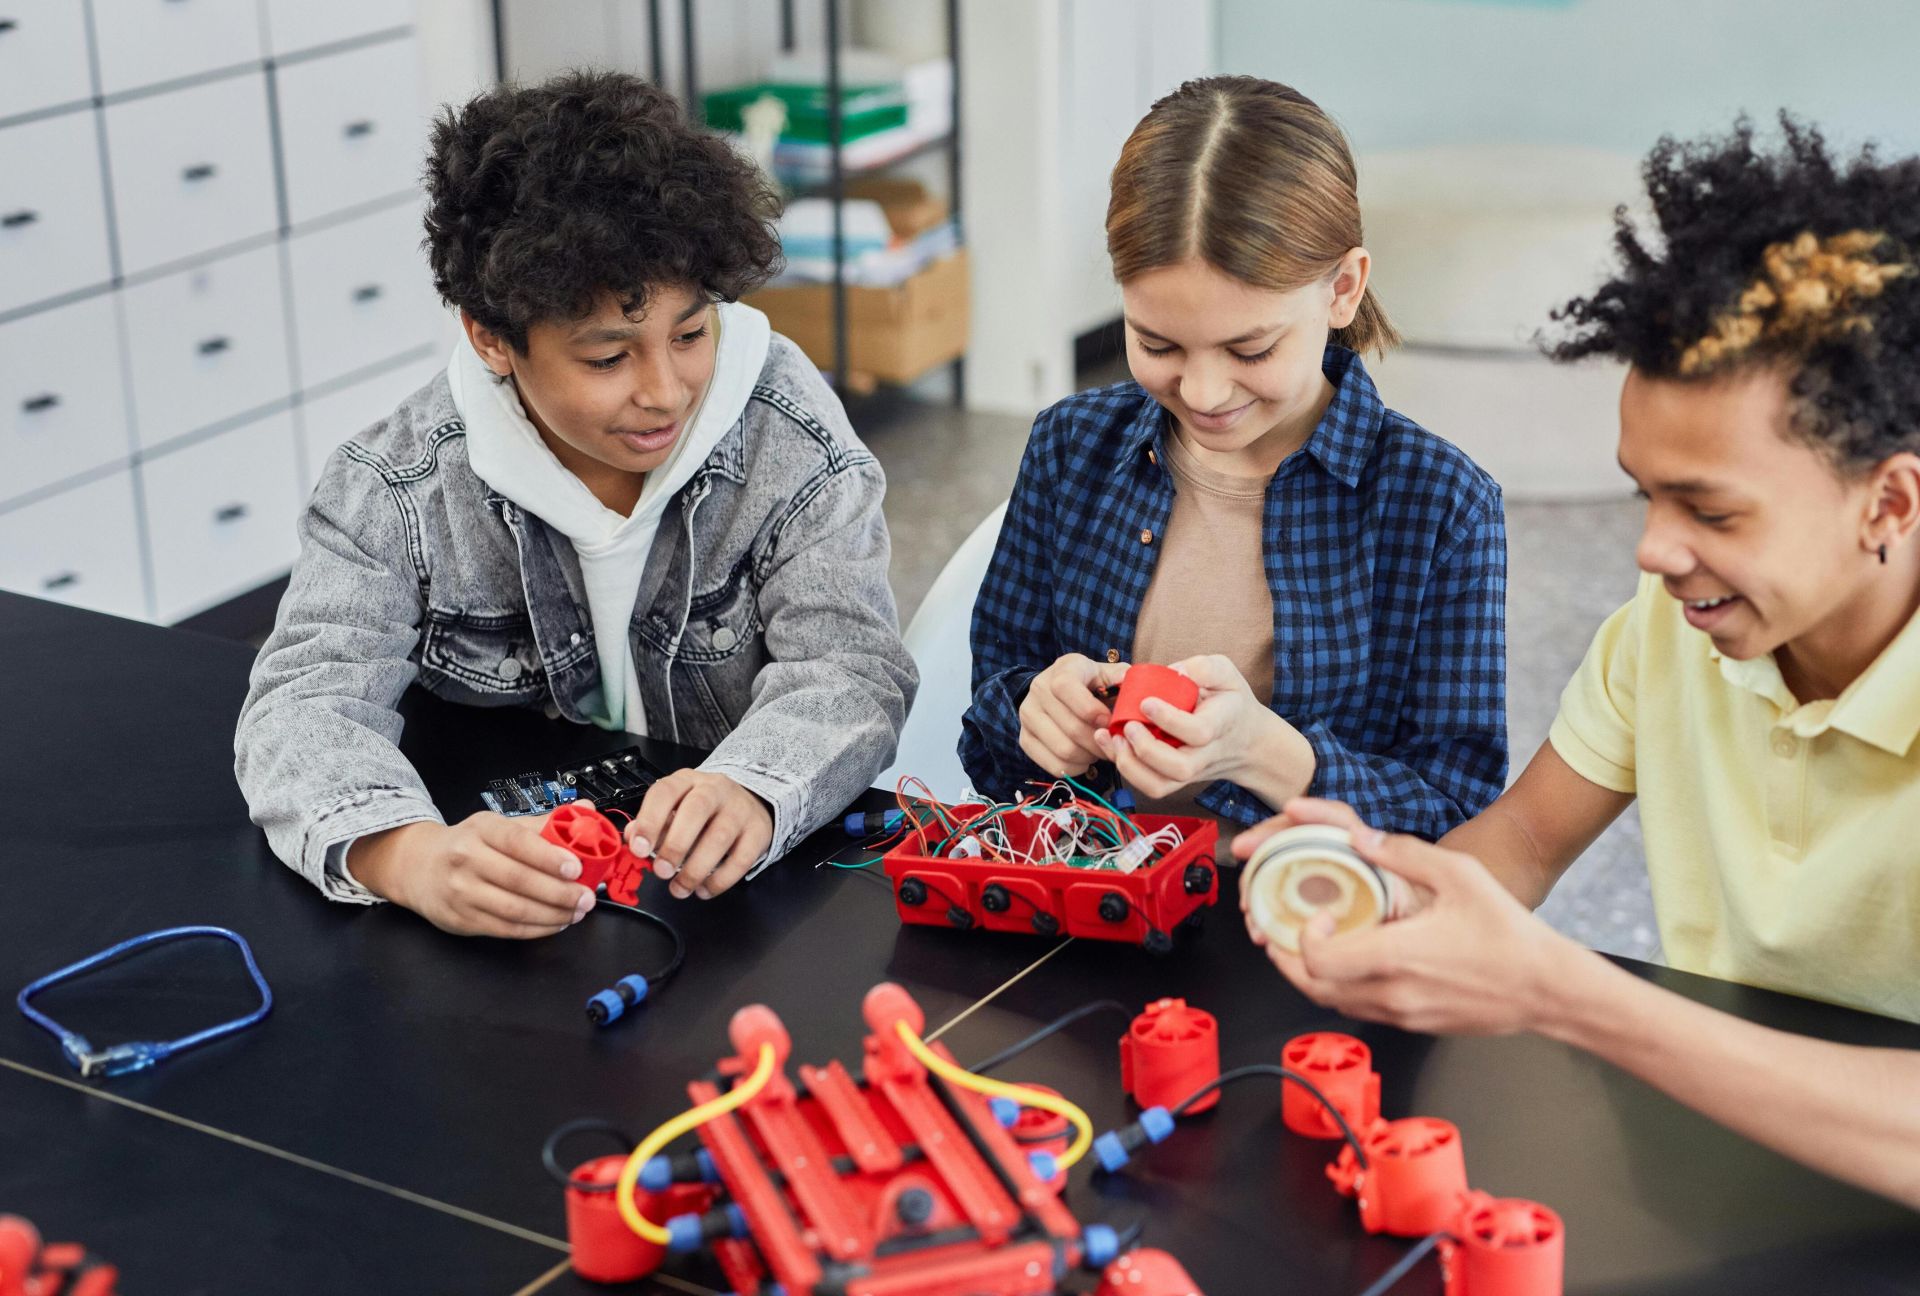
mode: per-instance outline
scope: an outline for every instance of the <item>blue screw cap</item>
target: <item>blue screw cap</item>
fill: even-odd
[[[665,1155],[656,1155],[643,1165],[638,1178],[639,1186],[651,1192],[658,1192],[670,1187],[674,1180],[673,1169],[669,1158]]]
[[[619,995],[612,990],[602,990],[593,995],[588,1001],[589,1016],[599,1024],[604,1026],[616,1020],[624,1013],[626,1005]],[[597,1014],[593,1011],[596,1005],[601,1009]]]
[[[1008,1097],[997,1096],[989,1099],[989,1108],[996,1122],[1004,1128],[1012,1128],[1019,1118],[1020,1106],[1018,1102]]]
[[[704,1245],[705,1237],[701,1217],[697,1214],[682,1214],[674,1217],[667,1222],[669,1237],[668,1249],[675,1253],[686,1253],[698,1250]]]
[[[703,1147],[696,1150],[694,1157],[697,1174],[700,1182],[712,1184],[721,1182],[720,1172],[709,1151]]]
[[[1109,1172],[1114,1172],[1124,1167],[1130,1159],[1130,1153],[1116,1131],[1109,1131],[1096,1138],[1093,1144],[1093,1151],[1102,1168]]]
[[[1029,1165],[1035,1177],[1044,1182],[1050,1182],[1059,1172],[1058,1162],[1051,1152],[1037,1148],[1028,1154]]]
[[[749,1236],[750,1231],[746,1217],[742,1208],[738,1204],[729,1203],[724,1209],[731,1236],[735,1238],[743,1238]]]
[[[1174,1119],[1165,1107],[1157,1106],[1144,1110],[1137,1123],[1149,1142],[1157,1144],[1170,1135],[1176,1125]]]
[[[629,989],[633,995],[633,1001],[636,1005],[646,999],[649,991],[649,983],[644,976],[637,974],[630,974],[619,979],[615,986],[623,986]]]
[[[1087,1267],[1095,1269],[1103,1268],[1117,1256],[1119,1249],[1119,1236],[1112,1227],[1104,1224],[1093,1224],[1085,1227],[1082,1234],[1082,1241]]]

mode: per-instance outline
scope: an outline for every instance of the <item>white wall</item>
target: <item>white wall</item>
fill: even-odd
[[[1643,153],[1662,132],[1693,134],[1724,129],[1740,109],[1762,119],[1787,106],[1826,126],[1840,143],[1877,138],[1896,151],[1920,151],[1920,82],[1912,74],[1920,40],[1920,4],[1904,0],[1345,0],[1219,0],[1218,46],[1221,69],[1285,80],[1318,100],[1344,125],[1358,151],[1491,142],[1563,145]]]

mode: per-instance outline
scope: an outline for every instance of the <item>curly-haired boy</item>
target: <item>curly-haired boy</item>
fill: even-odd
[[[280,856],[335,900],[395,900],[449,931],[532,938],[565,929],[593,905],[574,857],[539,838],[536,824],[483,813],[447,826],[397,746],[397,701],[409,683],[469,705],[545,707],[549,714],[712,750],[705,763],[654,785],[628,832],[680,895],[716,896],[844,807],[889,760],[917,681],[889,588],[883,476],[814,366],[739,298],[778,268],[777,199],[758,172],[717,137],[689,125],[671,96],[626,74],[576,72],[534,87],[498,87],[438,119],[427,165],[426,244],[437,287],[466,330],[445,371],[333,455],[301,522],[302,550],[238,723],[236,770],[254,816]]]

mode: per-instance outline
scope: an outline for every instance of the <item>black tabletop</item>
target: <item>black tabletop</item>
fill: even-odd
[[[1568,1291],[1592,1293],[1920,1291],[1920,1218],[1772,1156],[1584,1055],[1536,1039],[1438,1040],[1332,1021],[1284,986],[1223,911],[1194,944],[1160,959],[1131,948],[900,927],[887,888],[871,875],[816,865],[849,844],[829,829],[756,881],[715,902],[674,902],[652,883],[642,901],[670,915],[688,941],[687,967],[656,999],[604,1031],[584,1018],[589,993],[662,961],[664,938],[645,925],[603,912],[557,938],[528,944],[448,937],[402,910],[332,904],[269,854],[232,781],[231,735],[252,654],[243,646],[0,594],[0,782],[12,804],[0,833],[0,986],[11,987],[126,937],[167,925],[225,924],[249,938],[278,1001],[265,1025],[104,1086],[107,1092],[216,1134],[78,1093],[53,1041],[15,1014],[0,1029],[6,1209],[25,1214],[119,1262],[127,1292],[268,1290],[210,1256],[207,1225],[180,1227],[233,1202],[232,1249],[298,1252],[307,1219],[366,1221],[340,1256],[286,1269],[273,1291],[514,1291],[551,1267],[565,1233],[561,1197],[536,1160],[545,1133],[574,1116],[609,1116],[639,1133],[685,1105],[685,1083],[726,1051],[725,1024],[739,1005],[764,1001],[787,1021],[798,1061],[859,1056],[861,995],[881,979],[906,985],[936,1025],[967,1013],[945,1038],[963,1061],[984,1055],[1087,999],[1183,996],[1220,1018],[1224,1062],[1274,1061],[1285,1038],[1332,1024],[1368,1039],[1383,1077],[1385,1114],[1445,1116],[1461,1127],[1473,1186],[1552,1205],[1568,1223]],[[1367,1236],[1321,1174],[1333,1146],[1287,1135],[1267,1083],[1249,1081],[1117,1177],[1076,1170],[1068,1201],[1083,1219],[1146,1220],[1148,1240],[1177,1254],[1206,1291],[1245,1291],[1356,1292],[1404,1251],[1405,1242]],[[245,1009],[252,989],[230,947],[189,941],[48,993],[44,1006],[96,1041],[165,1037]],[[487,779],[599,753],[626,740],[526,713],[478,711],[410,698],[404,745],[450,818],[471,812]],[[1117,1079],[1118,1018],[1083,1021],[1000,1073],[1055,1086],[1085,1105],[1103,1129],[1131,1118]],[[1636,965],[1669,988],[1761,1022],[1854,1042],[1920,1047],[1920,1027]],[[179,1215],[128,1215],[120,1188],[89,1193],[87,1182],[149,1184],[179,1182]],[[376,1249],[386,1282],[356,1276],[360,1245]],[[1430,1264],[1396,1290],[1438,1292]],[[538,1291],[605,1291],[563,1275]],[[682,764],[691,754],[650,743],[656,763]],[[448,1268],[451,1247],[475,1268]]]

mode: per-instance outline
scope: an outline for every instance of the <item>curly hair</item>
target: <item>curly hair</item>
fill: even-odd
[[[1792,433],[1827,454],[1841,472],[1859,472],[1902,450],[1920,451],[1920,306],[1920,158],[1883,163],[1870,144],[1842,164],[1833,157],[1819,131],[1782,112],[1783,145],[1770,153],[1756,147],[1753,123],[1741,116],[1729,135],[1683,143],[1665,136],[1642,167],[1658,237],[1645,237],[1623,207],[1616,212],[1617,273],[1593,293],[1569,302],[1551,317],[1568,328],[1544,347],[1558,361],[1600,355],[1622,359],[1649,376],[1682,381],[1706,380],[1758,368],[1777,369],[1788,378]]]
[[[667,284],[695,284],[718,300],[734,300],[768,280],[782,264],[776,230],[780,198],[756,167],[716,135],[689,124],[672,95],[636,77],[615,72],[575,71],[533,86],[501,86],[440,114],[433,126],[425,177],[428,196],[425,246],[440,297],[525,352],[529,326],[547,320],[574,320],[590,315],[602,293],[615,293],[629,316],[643,310],[651,292]]]

